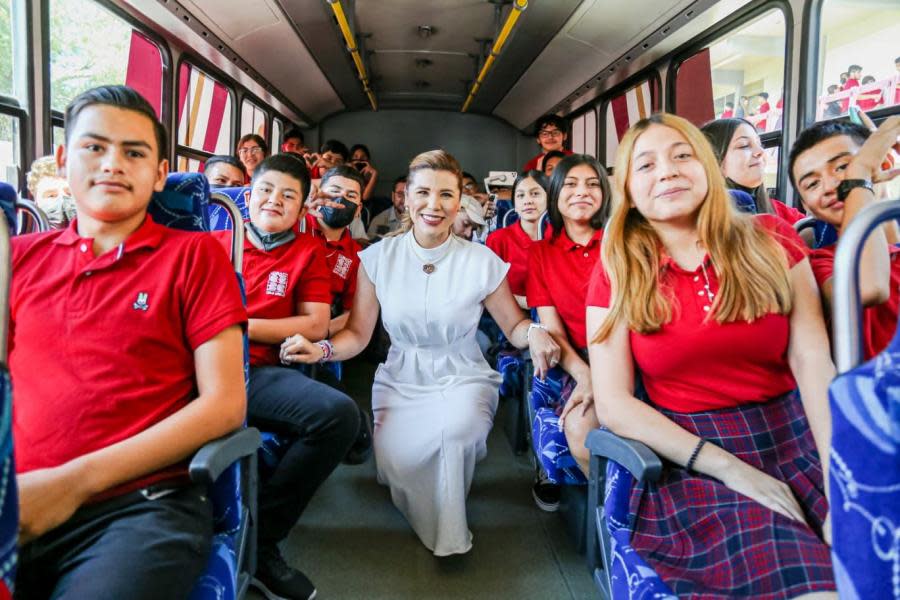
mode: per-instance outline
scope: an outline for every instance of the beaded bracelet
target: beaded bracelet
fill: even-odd
[[[700,451],[704,444],[706,444],[706,439],[701,438],[694,449],[688,461],[685,466],[685,469],[690,472],[693,471],[693,466],[695,461],[698,456]]]
[[[328,362],[333,357],[334,353],[334,348],[332,343],[327,339],[320,341],[316,344],[321,348],[323,352],[323,357],[317,362],[321,363]]]

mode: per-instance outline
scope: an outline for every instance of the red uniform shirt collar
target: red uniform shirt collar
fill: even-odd
[[[127,237],[123,244],[122,254],[143,248],[157,248],[163,237],[165,227],[155,223],[148,213],[143,223]],[[77,218],[54,240],[55,244],[71,246],[81,242],[93,241],[93,238],[82,238],[77,231]]]
[[[602,239],[603,230],[599,229],[595,231],[588,243],[583,246],[571,240],[564,227],[559,234],[551,236],[551,244],[555,245],[567,251],[570,251],[581,248],[591,248],[595,245],[600,243]]]

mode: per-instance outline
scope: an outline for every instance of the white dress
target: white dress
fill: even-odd
[[[476,463],[486,455],[486,442],[497,406],[500,375],[485,362],[475,337],[485,298],[498,288],[510,267],[486,247],[452,236],[438,248],[422,249],[410,233],[384,240],[359,253],[363,268],[374,284],[391,345],[387,360],[375,371],[372,398],[375,420],[374,443],[378,480],[390,487],[392,499],[426,547],[439,557],[468,551],[472,545],[472,533],[468,530],[465,505]],[[427,275],[422,265],[434,264],[434,271]]]

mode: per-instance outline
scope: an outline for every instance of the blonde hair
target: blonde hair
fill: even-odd
[[[705,136],[688,120],[669,114],[658,114],[642,120],[630,128],[619,145],[615,166],[616,182],[613,210],[603,239],[602,258],[612,286],[610,313],[593,340],[593,344],[604,341],[619,323],[624,322],[631,331],[643,334],[656,332],[673,318],[673,290],[660,290],[660,240],[652,226],[636,208],[628,190],[632,157],[637,140],[651,125],[661,125],[676,130],[687,140],[705,171],[708,183],[707,195],[700,207],[696,223],[700,242],[707,251],[720,282],[720,286],[707,318],[722,323],[740,320],[752,321],[770,313],[787,314],[791,309],[791,288],[786,254],[780,243],[759,224],[754,216],[739,212],[734,206],[714,154]]]
[[[409,187],[415,173],[422,170],[448,171],[457,177],[459,193],[462,194],[462,169],[457,160],[451,154],[441,149],[423,152],[412,159],[409,167],[406,182]],[[402,235],[411,230],[413,225],[412,218],[407,205],[398,229],[383,237],[393,237]]]
[[[41,179],[48,177],[61,177],[58,173],[55,156],[45,156],[37,159],[32,163],[31,167],[26,176],[26,182],[29,193],[32,198],[36,198],[37,187]]]

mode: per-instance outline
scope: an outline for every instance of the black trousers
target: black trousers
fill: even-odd
[[[138,492],[80,508],[66,523],[21,547],[15,594],[15,599],[110,599],[155,600],[161,598],[184,599],[190,593],[207,562],[212,538],[212,508],[204,486],[191,485],[154,500],[147,499]]]
[[[275,544],[284,538],[295,524],[315,492],[342,460],[356,438],[360,424],[359,412],[355,402],[344,393],[312,379],[295,369],[277,366],[251,368],[248,401],[248,424],[261,430],[278,434],[290,441],[288,448],[271,477],[261,482],[259,494],[259,527],[258,538],[260,545]]]

